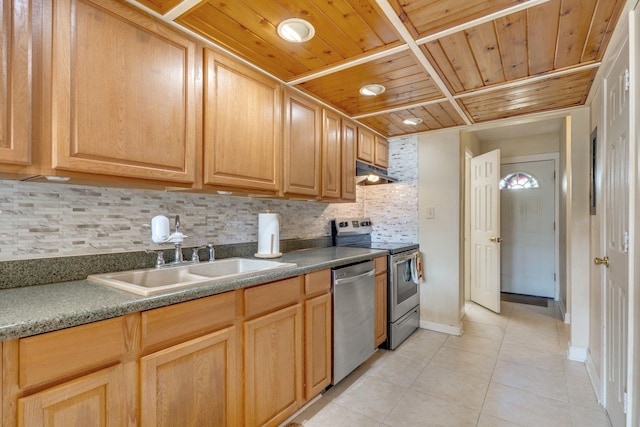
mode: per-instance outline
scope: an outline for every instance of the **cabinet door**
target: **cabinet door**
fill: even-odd
[[[141,386],[141,426],[190,426],[194,427],[209,426],[235,426],[239,424],[237,413],[241,380],[238,374],[236,331],[236,327],[231,327],[179,344],[144,357],[140,360]]]
[[[54,169],[185,183],[191,183],[195,180],[196,114],[197,105],[195,85],[197,47],[194,41],[122,3],[111,0],[61,0],[53,2],[53,52],[51,60],[51,113],[52,165]]]
[[[303,365],[302,361],[303,349],[302,303],[294,305],[244,323],[245,409],[245,425],[250,427],[255,426],[276,426],[298,409],[302,403]]]
[[[331,366],[332,353],[331,349],[332,329],[332,302],[331,293],[327,293],[305,301],[305,396],[306,402],[317,395],[331,383]]]
[[[388,166],[388,141],[381,137],[376,135],[375,140],[375,154],[374,163],[375,165],[386,169]]]
[[[358,126],[358,134],[357,157],[358,159],[369,163],[373,163],[374,159],[375,142],[373,133],[366,129]]]
[[[357,133],[357,125],[350,121],[343,119],[342,124],[342,200],[355,201],[356,199],[356,167]]]
[[[322,114],[320,106],[305,98],[300,97],[292,93],[287,92],[284,103],[285,109],[284,156],[283,168],[284,184],[284,194],[315,197],[319,196],[320,179],[321,143],[321,124]]]
[[[27,165],[31,163],[32,89],[32,60],[33,56],[32,43],[34,29],[32,23],[33,6],[31,0],[8,0],[0,3],[0,95],[0,163]]]
[[[279,188],[280,148],[281,140],[281,89],[279,83],[256,71],[224,56],[205,48],[204,149],[204,184],[223,187],[270,192],[275,193]]]
[[[341,117],[337,114],[323,108],[322,146],[322,187],[321,194],[322,198],[340,199],[341,194]]]
[[[374,325],[375,345],[376,347],[382,344],[387,338],[387,277],[386,272],[375,276],[375,299],[374,303],[375,311],[375,321]]]
[[[69,382],[42,391],[30,396],[18,399],[18,426],[36,427],[40,426],[55,427],[81,426],[86,427],[118,427],[127,425],[125,417],[125,394],[123,366],[119,364],[109,368],[90,374]]]

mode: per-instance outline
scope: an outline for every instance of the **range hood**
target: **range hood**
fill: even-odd
[[[387,170],[364,163],[360,161],[356,161],[356,183],[363,185],[376,185],[396,182],[398,180],[387,175]]]

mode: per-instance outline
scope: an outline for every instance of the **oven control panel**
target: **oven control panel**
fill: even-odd
[[[337,218],[333,221],[333,225],[335,233],[339,235],[350,234],[367,234],[371,233],[372,224],[370,218]]]

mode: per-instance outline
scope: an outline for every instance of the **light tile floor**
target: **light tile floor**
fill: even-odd
[[[359,368],[298,415],[292,422],[309,427],[434,426],[455,427],[459,426],[498,427],[526,426],[539,427],[609,427],[608,419],[597,402],[584,364],[566,360],[569,329],[560,319],[560,312],[553,301],[548,308],[503,302],[500,316],[475,304],[468,304],[463,322],[464,334],[459,337],[419,329],[395,351],[380,350]]]

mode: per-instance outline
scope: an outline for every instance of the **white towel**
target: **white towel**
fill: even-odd
[[[422,263],[421,256],[419,252],[415,252],[412,257],[410,261],[411,267],[411,279],[414,283],[418,284],[423,281]]]

